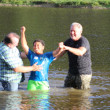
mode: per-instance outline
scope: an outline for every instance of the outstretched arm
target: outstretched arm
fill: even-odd
[[[57,58],[55,60],[64,55],[66,52],[64,49],[64,47],[63,42],[60,42],[58,48],[57,49],[53,51],[53,56]]]
[[[15,68],[13,68],[13,71],[18,72],[26,73],[27,72],[34,71],[38,71],[42,70],[42,66],[41,65],[37,65],[37,63],[36,63],[31,66],[19,66]]]
[[[85,47],[73,48],[68,46],[64,46],[65,50],[66,50],[78,56],[82,56],[86,53],[87,49]]]
[[[59,58],[65,54],[66,52],[67,51],[68,51],[78,56],[82,56],[86,53],[87,49],[84,47],[74,48],[67,46],[64,45],[62,41],[60,44],[59,42],[59,47],[53,52],[56,58],[55,60]]]
[[[26,28],[23,26],[21,28],[21,44],[23,49],[26,54],[28,54],[29,48],[27,44],[27,43],[25,35]]]

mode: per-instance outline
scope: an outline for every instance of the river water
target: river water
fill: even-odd
[[[30,92],[26,90],[29,76],[29,73],[25,74],[26,78],[25,82],[21,83],[18,92],[6,92],[2,91],[2,88],[0,84],[0,110],[99,110],[97,109],[104,110],[109,110],[110,108],[110,51],[110,9],[91,9],[69,8],[46,8],[26,7],[0,7],[0,38],[2,42],[3,37],[10,32],[15,32],[20,34],[20,27],[24,25],[26,28],[26,35],[29,47],[32,49],[32,43],[34,39],[39,38],[44,40],[46,45],[45,52],[53,50],[57,48],[59,42],[64,41],[69,37],[69,30],[71,22],[78,22],[82,24],[84,29],[83,34],[89,40],[91,47],[91,55],[92,63],[93,75],[91,83],[91,90],[79,90],[71,88],[63,88],[64,80],[67,74],[68,68],[68,62],[67,55],[65,55],[61,58],[59,60],[55,61],[50,65],[49,74],[50,91],[42,91]],[[24,65],[29,65],[29,60],[24,60]],[[19,49],[22,51],[20,44]]]

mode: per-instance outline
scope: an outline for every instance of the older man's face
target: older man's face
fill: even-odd
[[[70,35],[71,39],[75,41],[79,40],[81,36],[81,32],[80,28],[79,28],[76,26],[72,26],[70,30]]]
[[[15,37],[13,37],[12,42],[13,47],[14,47],[18,46],[19,42],[19,39]]]

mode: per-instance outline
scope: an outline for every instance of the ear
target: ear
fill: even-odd
[[[10,48],[12,48],[12,44],[10,43],[9,43],[6,45]]]
[[[45,48],[45,46],[43,46],[43,51]]]

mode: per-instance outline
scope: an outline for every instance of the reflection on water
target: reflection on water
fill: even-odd
[[[49,101],[49,91],[36,91],[32,92],[25,92],[28,94],[23,94],[22,98],[23,96],[22,104],[22,108],[27,107],[28,105],[28,109],[30,109],[35,110],[33,109],[38,110],[49,110],[50,106]]]
[[[23,92],[24,91],[16,92],[0,92],[0,110],[52,110],[63,109],[68,110],[66,109],[75,110],[86,110],[91,108],[91,104],[89,100],[89,98],[91,95],[89,90],[87,91],[76,90],[71,88],[67,89],[61,88],[60,89],[56,88],[57,89],[52,89],[49,91],[37,91],[31,92],[27,91]]]
[[[61,88],[59,89],[51,90],[51,95],[50,95],[51,97],[51,101],[53,101],[55,105],[51,106],[56,110],[58,108],[64,110],[62,109],[76,110],[74,109],[79,110],[86,110],[91,108],[91,104],[89,100],[89,98],[91,95],[89,90],[86,91],[76,90],[72,88],[64,89],[66,88],[61,89]]]
[[[0,101],[0,110],[45,110],[43,109],[48,110],[50,109],[49,98],[48,91],[44,91],[28,92],[29,91],[25,92],[25,94],[22,92],[4,92],[0,93],[0,99],[3,99],[1,100]]]
[[[20,110],[20,106],[21,104],[22,98],[20,94],[16,92],[0,92],[0,110]]]

